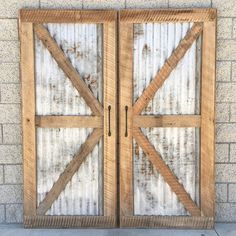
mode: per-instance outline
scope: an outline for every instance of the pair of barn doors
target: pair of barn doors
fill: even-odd
[[[94,11],[64,10],[20,10],[20,17],[22,104],[24,172],[24,223],[26,227],[161,227],[212,228],[214,220],[214,108],[215,80],[215,34],[216,12],[212,9],[194,9],[190,10],[150,10]]]

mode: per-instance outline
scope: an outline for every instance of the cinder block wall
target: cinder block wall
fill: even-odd
[[[23,211],[22,200],[22,171],[21,118],[20,105],[21,101],[20,94],[18,25],[17,21],[19,9],[24,7],[31,8],[58,8],[99,9],[150,8],[165,8],[202,7],[214,7],[218,9],[218,23],[217,72],[217,102],[216,153],[216,220],[219,222],[236,222],[236,5],[235,0],[124,0],[59,0],[55,1],[49,0],[1,0],[0,9],[0,223],[4,224],[9,223],[21,223]]]

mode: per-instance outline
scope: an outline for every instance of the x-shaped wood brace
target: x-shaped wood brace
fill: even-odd
[[[166,61],[163,66],[138,99],[133,106],[133,115],[136,116],[140,114],[154,96],[157,91],[163,84],[173,70],[184,56],[193,43],[201,33],[203,29],[202,23],[195,23],[192,27],[181,41],[177,47]],[[168,183],[172,190],[177,196],[189,213],[194,216],[200,216],[201,212],[196,203],[192,200],[190,196],[186,191],[182,184],[179,183],[178,179],[164,161],[158,153],[150,142],[142,132],[140,128],[134,127],[133,130],[133,136],[139,145],[143,150],[147,156],[150,162],[155,166],[158,171],[163,177],[166,183]]]
[[[91,123],[95,122],[95,126],[99,123],[95,121],[100,117],[103,116],[103,107],[95,97],[86,84],[80,77],[78,73],[64,53],[57,44],[55,40],[51,36],[47,29],[43,25],[39,24],[34,24],[34,30],[38,38],[42,41],[44,45],[49,51],[59,66],[71,81],[73,85],[78,91],[92,111],[92,113],[97,117],[91,117]],[[95,128],[92,133],[85,142],[80,148],[78,152],[70,162],[49,191],[44,199],[39,205],[37,209],[37,215],[44,215],[50,208],[52,204],[59,196],[73,176],[77,172],[81,165],[84,161],[89,153],[93,150],[95,146],[98,142],[103,134],[102,128]],[[45,122],[50,121],[51,117],[47,117],[40,116],[38,118],[39,122]],[[52,118],[57,122],[56,126],[64,121],[62,116]],[[88,116],[84,117],[86,123],[89,118]],[[74,115],[73,120],[77,119]],[[79,119],[82,121],[82,117]]]

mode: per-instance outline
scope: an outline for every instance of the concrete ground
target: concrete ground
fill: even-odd
[[[105,229],[49,229],[24,229],[22,225],[4,225],[0,226],[0,236],[59,236],[124,236],[182,236],[236,236],[236,224],[221,224],[217,223],[214,230],[180,230],[170,229],[172,230],[164,229],[109,229],[111,230]]]

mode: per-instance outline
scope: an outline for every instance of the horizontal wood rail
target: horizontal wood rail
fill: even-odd
[[[96,128],[102,128],[103,126],[103,117],[97,116],[52,116],[48,115],[50,116],[36,116],[35,120],[36,124],[37,127],[48,128]]]
[[[75,22],[82,23],[104,23],[113,22],[115,21],[117,16],[117,12],[113,10],[76,10],[44,9],[21,9],[19,13],[21,22],[45,23],[77,23]]]
[[[149,116],[142,115],[139,116],[134,116],[133,121],[133,126],[136,127],[200,127],[201,125],[201,116],[199,115],[162,115],[154,116],[147,115]]]
[[[145,11],[141,9],[129,10],[121,10],[120,13],[120,21],[123,23],[137,23],[158,22],[202,22],[213,21],[216,17],[216,9],[208,8],[204,8],[206,9],[165,9],[145,10]]]
[[[70,216],[66,215],[66,216],[62,215],[58,216],[45,215],[41,216],[39,215],[35,215],[37,216],[25,216],[24,219],[25,227],[28,228],[76,228],[80,227],[85,228],[105,228],[112,228],[117,226],[116,217],[114,216],[100,216],[102,215],[96,216]]]
[[[165,228],[170,227],[179,228],[183,229],[184,228],[190,229],[189,228],[203,229],[201,228],[211,229],[214,225],[214,218],[212,217],[194,216],[188,217],[190,216],[154,216],[156,215],[150,216],[141,216],[135,215],[137,216],[125,216],[121,217],[120,221],[123,227],[128,228],[134,227],[137,228]]]

